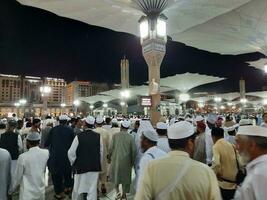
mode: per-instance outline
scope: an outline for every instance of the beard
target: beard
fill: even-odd
[[[241,158],[241,162],[245,165],[246,165],[251,161],[250,154],[249,156],[248,152],[244,151],[245,152],[239,152]]]

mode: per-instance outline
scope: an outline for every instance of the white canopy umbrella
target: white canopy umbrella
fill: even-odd
[[[18,0],[23,4],[41,8],[52,12],[62,16],[78,20],[90,24],[104,27],[118,31],[126,32],[139,35],[138,21],[146,10],[146,7],[155,7],[163,12],[168,18],[168,25],[167,30],[172,39],[201,49],[224,54],[237,54],[249,52],[260,51],[267,54],[267,39],[266,35],[267,31],[267,0],[224,0],[219,1],[209,0],[197,0],[192,1],[184,0],[94,0],[83,0]]]

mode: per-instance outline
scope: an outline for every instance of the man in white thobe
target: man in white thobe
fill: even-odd
[[[162,150],[157,146],[158,136],[156,132],[151,130],[146,130],[142,132],[141,141],[141,148],[144,153],[140,161],[138,172],[139,177],[137,177],[137,192],[139,189],[140,185],[143,174],[148,164],[153,160],[155,160],[163,157],[167,155],[167,153]]]
[[[236,146],[242,159],[245,164],[247,163],[246,169],[247,175],[244,181],[241,186],[237,190],[235,194],[235,198],[233,199],[240,200],[261,200],[266,199],[267,195],[266,184],[267,186],[267,173],[266,175],[267,167],[267,133],[266,128],[257,126],[240,126],[236,138]]]
[[[96,128],[93,130],[98,133],[99,133],[103,141],[103,159],[101,165],[102,170],[99,175],[99,186],[102,194],[106,194],[107,190],[106,187],[108,166],[108,161],[107,156],[108,158],[108,153],[110,142],[110,135],[108,131],[102,127],[104,122],[104,120],[101,116],[97,116],[99,117],[96,117],[95,124]]]
[[[72,195],[72,200],[78,200],[81,194],[89,200],[97,200],[97,185],[99,174],[101,170],[101,163],[103,155],[103,147],[101,135],[93,131],[93,129],[95,118],[90,116],[86,118],[85,123],[84,132],[78,133],[73,142],[68,152],[68,156],[71,164],[73,166],[75,175],[74,176],[74,185]]]
[[[3,200],[7,200],[8,190],[11,180],[10,172],[11,168],[11,157],[8,151],[4,149],[0,148],[0,178],[1,182],[0,193],[0,199]]]
[[[167,124],[163,122],[158,122],[156,125],[156,130],[159,137],[158,136],[157,147],[160,149],[166,152],[167,153],[171,151],[170,147],[169,146],[167,135]]]
[[[39,148],[40,136],[39,132],[32,132],[27,135],[26,141],[27,139],[27,147],[29,151],[24,153],[19,156],[14,176],[14,180],[10,189],[9,194],[13,193],[20,184],[20,188],[19,199],[22,200],[45,200],[45,170],[48,158],[49,158],[49,154],[48,150],[42,149]]]

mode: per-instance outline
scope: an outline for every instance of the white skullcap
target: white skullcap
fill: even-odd
[[[169,123],[169,125],[171,125],[175,123],[176,119],[174,118],[172,118]]]
[[[69,119],[70,118],[66,115],[60,115],[59,118],[60,121],[66,120],[67,122]]]
[[[240,127],[241,126],[252,125],[253,124],[251,120],[249,119],[241,119],[239,122]]]
[[[129,121],[125,120],[121,123],[121,126],[127,129],[130,127],[131,123]]]
[[[97,116],[96,119],[96,123],[98,124],[102,124],[104,121],[103,117],[99,116]]]
[[[238,129],[239,125],[237,124],[234,125],[229,127],[225,127],[224,130],[228,132],[230,132],[236,130],[237,127]]]
[[[86,123],[92,125],[94,125],[95,121],[95,118],[92,116],[88,116],[85,120]]]
[[[196,122],[203,121],[205,119],[201,116],[199,115],[197,116],[196,116],[195,120]]]
[[[26,139],[30,141],[39,141],[41,138],[39,133],[37,132],[31,132],[27,135]]]
[[[156,128],[159,129],[166,130],[167,128],[167,124],[163,122],[159,122],[156,124]]]
[[[148,139],[152,141],[157,142],[158,140],[158,134],[154,131],[149,129],[142,132],[142,134]]]
[[[194,134],[194,129],[193,125],[186,121],[181,121],[172,125],[168,128],[168,132],[167,134],[169,139],[181,139],[186,138]]]
[[[111,121],[111,123],[116,124],[118,123],[118,120],[115,118],[114,117]]]
[[[191,123],[193,123],[193,119],[188,117],[189,118],[184,119],[187,121]]]
[[[238,130],[237,135],[255,136],[266,137],[267,137],[267,129],[263,127],[257,126],[240,126]]]
[[[217,118],[216,114],[209,114],[207,118],[207,121],[211,124],[215,124],[216,120],[217,122]]]

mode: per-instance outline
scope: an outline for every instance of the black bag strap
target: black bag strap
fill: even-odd
[[[237,156],[236,150],[234,145],[232,145],[233,148],[235,153],[235,157],[236,161],[237,169],[240,170],[240,166],[238,161]]]
[[[146,153],[149,155],[154,159],[155,159],[155,156],[151,153]]]

